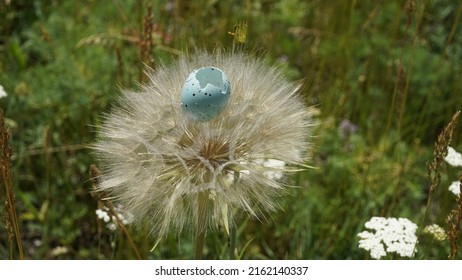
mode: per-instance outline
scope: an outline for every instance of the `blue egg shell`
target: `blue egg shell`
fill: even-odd
[[[207,121],[217,116],[225,107],[229,99],[230,93],[230,81],[226,74],[221,70],[215,67],[207,66],[193,71],[187,78],[183,86],[181,97],[181,106],[186,113],[195,120],[200,121]]]

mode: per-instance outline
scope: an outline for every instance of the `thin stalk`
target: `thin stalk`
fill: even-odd
[[[455,208],[451,211],[446,220],[448,229],[447,234],[450,245],[450,253],[447,259],[453,260],[456,258],[458,250],[458,244],[460,228],[460,225],[462,221],[462,195],[459,194],[456,200],[456,204]],[[459,190],[462,190],[462,173],[460,173],[459,178]]]
[[[17,213],[16,214],[15,198],[13,190],[13,181],[11,171],[11,164],[12,150],[9,144],[10,134],[8,129],[4,123],[4,113],[0,108],[0,146],[1,150],[0,163],[0,169],[1,171],[0,175],[5,188],[5,207],[6,211],[5,220],[6,229],[8,234],[10,259],[14,259],[13,239],[15,239],[19,255],[19,259],[24,259],[24,252],[21,239],[21,234],[19,226],[19,221]]]
[[[208,191],[204,191],[197,194],[197,222],[195,242],[195,260],[201,260],[203,255],[203,250],[206,232],[206,205],[208,197]]]
[[[418,43],[419,37],[419,32],[420,26],[422,22],[425,9],[425,3],[424,3],[420,6],[416,16],[416,20],[413,38],[411,50],[411,54],[409,56],[409,62],[407,68],[406,74],[406,78],[403,91],[402,93],[403,95],[401,99],[402,101],[400,105],[399,111],[398,126],[398,134],[401,139],[401,132],[403,119],[406,107],[407,100],[409,92],[410,83],[411,75],[413,68],[414,57],[416,52],[416,48]],[[414,9],[413,4],[409,4],[409,5],[413,7],[408,9],[409,16],[408,23],[406,29],[410,26],[411,20],[411,15]],[[407,2],[412,3],[412,1]]]
[[[432,162],[427,162],[427,177],[430,184],[429,189],[429,193],[424,213],[418,228],[418,236],[420,236],[422,232],[425,221],[432,201],[433,195],[436,190],[440,184],[441,179],[440,170],[443,161],[447,154],[448,147],[451,143],[453,138],[453,132],[457,122],[459,115],[461,111],[457,111],[452,117],[449,123],[439,135],[437,140],[435,144],[434,153],[434,158]]]
[[[231,226],[229,236],[229,259],[234,261],[235,257],[236,237],[236,228],[233,226]]]
[[[127,239],[137,258],[138,259],[143,259],[129,232],[123,223],[120,219],[114,206],[109,200],[105,199],[108,195],[101,191],[97,191],[99,183],[99,179],[102,175],[101,171],[94,165],[90,165],[90,176],[93,186],[94,194],[97,195],[98,203],[100,203],[108,208],[111,216],[115,217],[117,225]]]
[[[41,250],[44,258],[48,251],[50,240],[49,236],[50,230],[50,226],[49,217],[50,211],[49,211],[52,206],[52,192],[51,185],[50,181],[51,181],[50,154],[49,150],[50,146],[50,133],[48,125],[44,132],[44,162],[45,176],[46,196],[45,200],[41,209],[40,210],[41,217],[43,217],[42,222],[44,226],[43,227],[42,247]]]

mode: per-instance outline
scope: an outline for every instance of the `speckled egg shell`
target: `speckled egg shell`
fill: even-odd
[[[215,117],[225,108],[230,96],[230,81],[226,74],[220,69],[215,67],[207,66],[193,71],[187,78],[183,86],[181,97],[181,106],[186,113],[195,120],[200,121],[207,121]]]

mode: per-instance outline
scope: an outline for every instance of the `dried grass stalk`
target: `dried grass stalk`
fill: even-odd
[[[12,150],[8,143],[10,136],[9,130],[4,123],[4,113],[0,108],[0,145],[1,149],[0,164],[2,180],[5,187],[5,208],[6,212],[4,218],[9,241],[10,253],[9,251],[10,259],[14,259],[14,241],[16,241],[16,245],[19,255],[19,259],[24,259],[23,247],[21,240],[21,235],[19,227],[19,222],[16,211],[11,170],[11,164]]]

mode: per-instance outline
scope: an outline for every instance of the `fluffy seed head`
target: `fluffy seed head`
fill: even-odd
[[[99,189],[110,193],[134,218],[136,224],[148,220],[152,223],[152,230],[161,237],[171,230],[180,231],[187,226],[196,226],[198,209],[203,209],[206,219],[204,226],[215,228],[221,225],[227,230],[234,221],[234,215],[239,209],[256,218],[277,208],[274,198],[286,188],[282,174],[297,169],[306,161],[310,122],[309,114],[298,94],[298,86],[286,80],[277,68],[266,66],[263,61],[240,54],[207,53],[202,52],[189,58],[183,57],[171,66],[162,66],[148,73],[150,83],[143,86],[140,92],[124,91],[119,101],[119,105],[106,115],[105,120],[100,129],[99,141],[93,145],[103,173]],[[181,92],[186,79],[193,71],[206,66],[217,67],[226,74],[230,82],[231,93],[226,105],[218,115],[207,121],[198,121],[190,117],[181,107]]]

